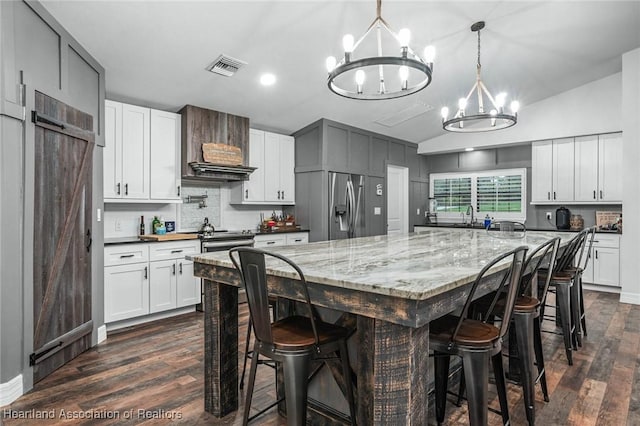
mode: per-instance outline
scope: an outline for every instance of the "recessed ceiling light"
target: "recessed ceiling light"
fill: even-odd
[[[469,152],[474,151],[474,148],[472,147],[467,147],[469,148],[465,148],[465,151]]]
[[[275,75],[270,73],[265,73],[267,74],[263,74],[260,78],[260,83],[265,86],[270,86],[276,83],[276,79]]]

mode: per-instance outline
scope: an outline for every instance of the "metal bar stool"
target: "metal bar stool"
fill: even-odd
[[[430,323],[430,345],[434,351],[436,417],[439,425],[444,421],[446,398],[450,360],[451,354],[462,357],[463,367],[469,411],[469,420],[471,425],[486,425],[488,412],[488,363],[491,358],[499,398],[503,423],[508,424],[509,418],[505,379],[501,352],[503,339],[507,332],[512,314],[527,251],[527,246],[521,246],[495,258],[484,267],[473,282],[460,316],[449,314]],[[495,295],[484,312],[477,312],[478,317],[469,317],[469,309],[481,282]],[[497,304],[504,288],[508,288],[505,301],[500,308]],[[499,328],[490,323],[496,315],[504,319]],[[507,267],[495,272],[496,265],[510,262]]]
[[[281,255],[254,248],[238,247],[229,250],[229,255],[239,273],[246,290],[255,339],[242,425],[249,423],[249,415],[258,361],[260,355],[282,364],[287,421],[288,426],[298,426],[306,423],[307,398],[307,388],[310,377],[312,360],[329,360],[329,355],[334,354],[341,360],[347,399],[349,406],[351,423],[355,424],[355,405],[352,384],[352,375],[348,357],[347,342],[351,330],[341,326],[322,321],[310,301],[306,280],[302,271],[294,262]],[[298,280],[292,279],[290,283],[302,301],[301,306],[306,306],[308,316],[294,315],[272,321],[270,316],[266,262],[268,256],[289,265],[297,273]]]
[[[581,340],[579,306],[579,281],[581,277],[581,269],[573,266],[575,259],[579,259],[580,254],[584,250],[584,246],[591,229],[588,228],[577,234],[568,244],[558,259],[552,273],[549,286],[555,290],[557,310],[556,321],[561,326],[565,347],[565,351],[569,366],[573,364],[572,351],[577,349]],[[541,307],[541,320],[546,318],[544,314],[546,304]],[[549,272],[540,270],[540,275],[544,280]]]
[[[551,277],[548,273],[542,285],[532,285],[533,280],[538,278],[538,271],[543,268],[553,271],[560,242],[560,238],[553,238],[535,249],[526,260],[524,268],[524,274],[520,283],[520,290],[514,305],[513,318],[515,327],[510,330],[509,347],[511,356],[513,352],[513,337],[516,343],[518,364],[520,372],[520,379],[523,389],[523,398],[527,420],[530,425],[535,425],[535,382],[540,381],[545,401],[549,401],[545,370],[540,327],[540,305],[545,301]],[[535,378],[532,370],[534,354],[538,374]]]

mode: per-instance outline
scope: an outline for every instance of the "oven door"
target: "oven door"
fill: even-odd
[[[250,247],[254,247],[254,240],[252,239],[222,241],[218,240],[210,241],[202,241],[202,253],[222,251],[227,251],[232,248],[240,246]],[[204,291],[201,279],[201,300],[202,302],[196,305],[196,310],[203,312],[204,310],[203,304],[204,298]],[[246,295],[244,289],[239,289],[239,303],[246,303]]]

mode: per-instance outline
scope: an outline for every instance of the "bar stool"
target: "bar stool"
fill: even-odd
[[[548,273],[541,286],[532,284],[533,280],[538,278],[538,271],[543,268],[553,270],[561,238],[557,237],[550,240],[536,248],[528,257],[525,263],[523,276],[521,280],[519,293],[514,305],[513,318],[515,327],[510,330],[509,344],[510,360],[513,353],[513,338],[516,343],[520,373],[520,379],[522,384],[525,408],[528,424],[535,425],[535,393],[534,388],[535,382],[540,381],[545,401],[549,401],[540,328],[540,307],[545,301],[551,278]],[[538,376],[534,379],[532,367],[534,355],[538,372]],[[504,299],[501,299],[499,303],[503,303]]]
[[[556,315],[556,321],[561,327],[564,341],[566,357],[569,365],[573,365],[572,351],[577,349],[581,341],[579,305],[580,307],[579,286],[582,270],[573,266],[575,260],[579,258],[584,249],[587,237],[592,230],[588,228],[579,233],[571,240],[558,258],[555,266],[552,270],[549,285],[555,292],[557,309],[560,315]],[[541,320],[546,318],[544,314],[546,304],[541,307]],[[544,281],[548,272],[541,270],[540,274]]]
[[[306,423],[307,393],[311,361],[318,359],[326,360],[328,355],[335,354],[341,361],[344,380],[346,397],[349,404],[351,424],[355,424],[355,405],[352,386],[352,378],[348,355],[347,340],[352,331],[346,328],[322,321],[311,303],[304,274],[296,264],[284,256],[258,249],[245,247],[237,247],[229,250],[229,255],[245,286],[255,339],[243,418],[243,426],[267,409],[249,418],[258,360],[261,355],[282,365],[287,421],[288,426],[298,426]],[[298,276],[298,280],[292,279],[288,283],[303,300],[302,306],[306,306],[309,316],[293,315],[272,321],[269,310],[268,282],[266,274],[265,257],[272,257],[290,266]]]
[[[527,246],[521,246],[497,257],[485,265],[472,284],[466,301],[460,316],[449,314],[430,323],[430,345],[434,351],[436,417],[439,425],[444,421],[449,368],[451,354],[462,358],[469,412],[470,425],[486,425],[488,412],[488,363],[491,358],[501,409],[501,413],[504,425],[509,422],[509,418],[505,379],[501,353],[502,341],[508,330],[518,289],[527,250]],[[481,281],[495,295],[486,312],[477,312],[478,317],[469,317],[469,309]],[[508,288],[507,294],[501,310],[496,306],[504,288]],[[504,319],[499,328],[489,323],[497,314]],[[507,260],[511,260],[507,267],[502,266],[498,272],[488,272]]]

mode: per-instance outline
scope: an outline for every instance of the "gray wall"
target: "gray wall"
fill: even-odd
[[[527,168],[527,215],[526,224],[529,229],[555,229],[555,210],[562,205],[531,205],[531,184],[532,180],[531,169],[532,162],[531,157],[531,143],[514,146],[455,153],[432,155],[426,156],[429,173],[460,172],[472,172],[496,169]],[[595,225],[595,211],[621,211],[621,205],[567,205],[572,214],[579,214],[583,216],[585,226]],[[552,212],[552,221],[546,221],[546,212]]]
[[[0,385],[22,374],[25,391],[32,387],[32,372],[27,359],[33,348],[33,246],[34,242],[33,223],[34,125],[28,120],[22,121],[23,113],[20,96],[20,82],[24,82],[24,102],[27,119],[34,107],[35,91],[39,91],[93,115],[97,146],[104,146],[104,69],[59,24],[38,2],[0,2],[0,39],[1,45],[0,68],[2,72],[0,94],[0,132],[1,136],[0,179],[0,321]],[[92,342],[97,341],[97,328],[103,324],[103,230],[101,222],[97,222],[96,209],[102,209],[102,150],[98,148],[94,154],[93,177],[92,312],[95,327]]]
[[[423,212],[426,205],[428,188],[428,177],[426,157],[417,154],[417,145],[329,120],[321,119],[294,133],[296,140],[296,217],[298,222],[310,229],[310,241],[319,241],[328,239],[329,208],[328,203],[328,172],[355,173],[365,175],[366,194],[365,203],[367,235],[377,235],[386,234],[386,201],[389,188],[386,188],[386,173],[387,165],[405,166],[409,168],[409,223],[410,229],[416,224],[421,224],[423,220]],[[379,183],[383,188],[383,196],[376,195],[375,190]],[[373,215],[374,207],[381,207],[382,215]],[[419,207],[421,214],[416,214]]]

